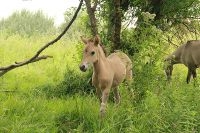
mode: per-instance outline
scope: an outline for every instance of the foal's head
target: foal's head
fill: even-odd
[[[89,64],[92,64],[98,61],[99,54],[98,49],[100,48],[99,44],[100,42],[100,38],[97,36],[96,36],[92,39],[88,39],[81,37],[81,39],[85,45],[85,47],[83,53],[83,57],[82,61],[80,65],[80,70],[84,72],[87,70]]]

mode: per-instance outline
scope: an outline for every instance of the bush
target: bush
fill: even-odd
[[[34,13],[26,10],[21,10],[23,11],[18,11],[14,13],[9,17],[0,21],[0,30],[6,32],[10,35],[14,34],[18,34],[22,36],[28,36],[28,37],[35,34],[54,34],[55,30],[54,23],[53,19],[49,18],[42,13],[42,11],[38,11]]]
[[[82,94],[91,94],[95,92],[95,88],[92,86],[91,81],[91,77],[92,73],[90,72],[82,74],[79,73],[73,70],[70,70],[69,68],[65,74],[63,79],[59,84],[54,86],[46,84],[48,85],[40,87],[39,87],[35,89],[35,93],[37,94],[41,93],[42,94],[44,93],[47,97],[51,98],[56,97],[65,97],[73,95],[77,93]]]

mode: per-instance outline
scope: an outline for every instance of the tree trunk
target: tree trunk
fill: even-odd
[[[112,43],[111,46],[112,44],[112,49],[113,47],[113,43],[114,33],[113,35],[114,31],[114,15],[113,6],[114,8],[113,0],[109,1],[108,2],[108,12],[107,10],[108,15],[107,28],[107,40]]]
[[[84,0],[86,4],[87,12],[89,16],[91,27],[91,32],[93,36],[97,35],[98,33],[98,28],[97,27],[95,14],[97,3],[99,1],[95,0],[94,6],[92,8],[91,4],[91,0]]]
[[[152,13],[156,14],[155,19],[156,20],[160,20],[162,16],[161,12],[162,4],[163,4],[163,0],[150,0],[150,5],[152,8],[150,11],[150,13],[154,14]]]
[[[113,45],[112,50],[115,50],[120,48],[121,43],[120,39],[121,27],[121,23],[122,19],[121,21],[122,17],[121,19],[122,15],[120,5],[120,0],[114,0],[114,25],[113,23],[114,27],[114,32],[113,41]]]

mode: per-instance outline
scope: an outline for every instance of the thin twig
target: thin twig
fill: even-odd
[[[0,90],[0,92],[9,93],[19,92],[20,91],[14,90]]]

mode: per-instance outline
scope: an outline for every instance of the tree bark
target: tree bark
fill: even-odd
[[[114,0],[114,24],[113,22],[114,27],[114,31],[113,42],[113,46],[112,50],[116,50],[120,48],[121,42],[120,38],[121,28],[122,15],[120,5],[120,0]]]
[[[152,10],[151,8],[150,13],[153,14],[153,13],[156,14],[155,19],[156,20],[160,20],[162,16],[161,11],[161,9],[163,4],[163,0],[150,0],[150,6],[152,6]]]
[[[99,0],[95,0],[93,8],[91,5],[91,0],[84,0],[86,4],[87,12],[89,16],[91,27],[91,32],[93,36],[97,35],[98,34],[98,30],[97,26],[96,21],[95,13],[98,1]]]
[[[111,52],[113,48],[113,44],[114,33],[113,35],[114,31],[114,17],[113,13],[114,15],[113,6],[114,8],[113,0],[109,1],[108,2],[108,12],[107,10],[108,14],[107,31],[107,40],[111,42],[112,44],[111,44],[112,46],[111,49],[112,47]]]

